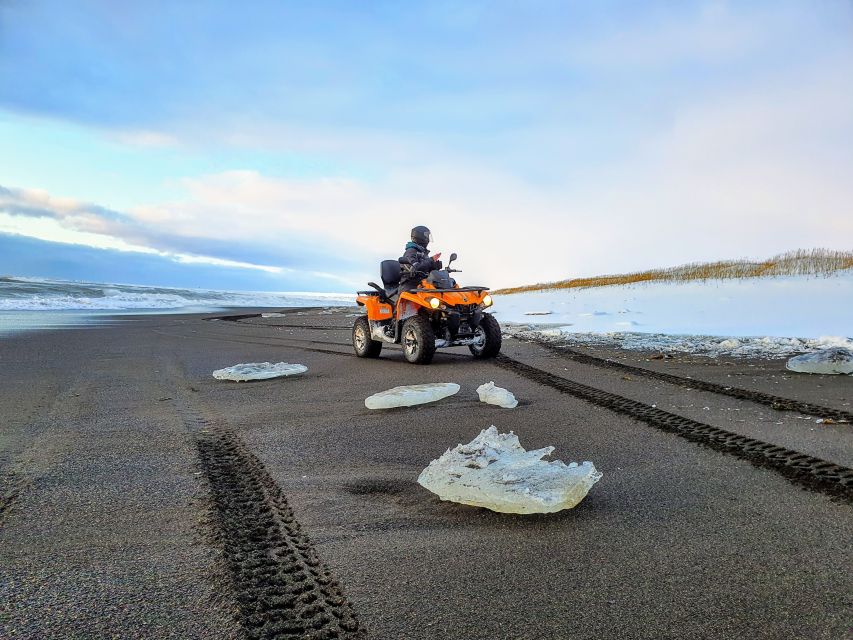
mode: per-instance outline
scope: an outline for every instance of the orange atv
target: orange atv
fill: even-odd
[[[410,363],[426,364],[430,363],[437,348],[467,346],[475,358],[491,358],[499,353],[501,346],[501,329],[493,315],[483,312],[493,303],[487,287],[460,287],[449,275],[460,271],[450,268],[450,264],[458,257],[455,253],[450,256],[447,268],[424,274],[419,287],[406,290],[400,288],[402,266],[398,260],[384,260],[379,267],[384,288],[372,282],[368,283],[374,290],[358,292],[357,303],[365,308],[367,313],[356,320],[352,332],[354,350],[358,357],[379,357],[384,342],[402,344],[405,358]]]

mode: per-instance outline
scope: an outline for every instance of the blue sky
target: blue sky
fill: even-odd
[[[486,284],[506,285],[720,258],[762,257],[791,248],[820,246],[849,249],[853,238],[853,11],[849,2],[375,2],[26,2],[11,0],[0,6],[0,273],[176,285],[256,289],[347,290],[374,276],[379,259],[399,255],[411,225],[429,224],[438,250],[459,252],[467,278]]]

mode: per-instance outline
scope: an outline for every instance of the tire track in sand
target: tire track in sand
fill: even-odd
[[[645,423],[660,430],[672,433],[721,452],[746,460],[755,466],[772,470],[782,475],[791,482],[805,488],[831,496],[840,501],[853,504],[853,470],[812,456],[745,436],[674,414],[631,399],[559,376],[501,354],[496,357],[496,365],[530,380]]]
[[[212,521],[216,530],[215,539],[221,547],[239,610],[238,620],[249,639],[286,639],[349,640],[366,638],[366,633],[337,581],[321,559],[296,519],[282,491],[257,457],[253,455],[237,435],[195,409],[183,393],[175,401],[177,410],[193,434],[199,454],[200,466],[210,489]]]
[[[754,390],[745,389],[730,385],[723,385],[691,377],[686,377],[625,364],[609,359],[599,357],[537,339],[526,339],[524,340],[542,347],[550,352],[580,363],[658,380],[690,390],[698,390],[749,401],[764,405],[778,411],[790,411],[836,421],[840,423],[853,423],[853,413]]]

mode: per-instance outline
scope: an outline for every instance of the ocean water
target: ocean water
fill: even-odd
[[[310,306],[336,306],[353,304],[355,295],[305,292],[254,292],[173,288],[118,284],[93,283],[13,277],[0,277],[0,336],[26,331],[60,328],[82,328],[116,323],[122,321],[117,316],[133,314],[210,312],[228,308],[251,307],[269,307],[276,308]]]

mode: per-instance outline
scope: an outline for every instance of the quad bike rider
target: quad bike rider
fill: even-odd
[[[430,257],[426,248],[432,237],[428,228],[419,226],[412,229],[412,242],[407,244],[405,254],[399,259],[382,261],[379,268],[383,287],[372,282],[368,283],[374,290],[358,292],[357,303],[365,308],[367,313],[356,320],[353,329],[353,345],[357,357],[379,357],[384,342],[402,344],[404,356],[408,362],[422,364],[431,362],[436,349],[457,346],[467,346],[475,358],[491,358],[499,353],[501,346],[501,329],[496,319],[484,310],[493,305],[488,287],[480,286],[460,287],[450,274],[460,272],[449,267],[458,256],[451,254],[446,269],[438,259],[440,254]]]

